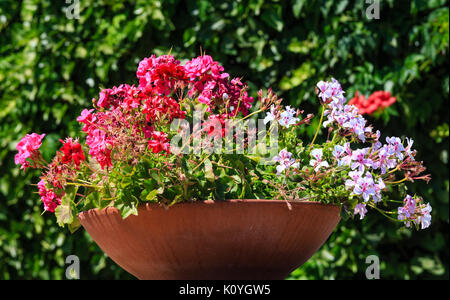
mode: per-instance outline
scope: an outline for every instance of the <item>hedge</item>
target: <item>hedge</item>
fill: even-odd
[[[448,237],[449,213],[448,140],[449,52],[449,14],[448,1],[400,1],[386,0],[380,1],[379,19],[368,18],[366,12],[370,5],[363,1],[324,1],[314,0],[275,1],[253,0],[248,1],[176,0],[158,1],[138,0],[79,1],[79,18],[68,18],[71,12],[64,1],[2,0],[0,4],[0,279],[65,279],[65,258],[74,253],[81,259],[81,279],[125,279],[133,277],[113,264],[82,229],[73,235],[58,228],[52,215],[41,215],[42,208],[30,182],[36,182],[40,173],[30,172],[25,175],[14,165],[15,146],[20,138],[28,132],[48,133],[43,147],[44,155],[49,159],[56,150],[61,137],[82,135],[75,119],[102,87],[111,87],[123,82],[134,83],[138,60],[153,54],[165,54],[170,51],[180,59],[192,58],[203,51],[222,63],[229,73],[243,76],[255,96],[258,89],[271,87],[291,105],[300,106],[307,111],[317,112],[318,104],[314,94],[314,86],[317,81],[333,76],[343,84],[350,99],[357,91],[366,95],[378,90],[388,90],[398,99],[394,106],[368,117],[370,121],[386,135],[411,136],[433,179],[429,184],[420,184],[411,189],[411,193],[418,192],[433,205],[433,223],[429,229],[419,232],[407,230],[378,216],[341,223],[325,245],[302,267],[293,272],[288,279],[365,279],[366,256],[378,255],[381,262],[381,279],[449,279],[449,244]]]

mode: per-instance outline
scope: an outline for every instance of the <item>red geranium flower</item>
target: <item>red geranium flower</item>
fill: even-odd
[[[63,145],[60,150],[63,154],[61,161],[64,164],[68,164],[72,162],[72,160],[77,168],[80,164],[82,160],[83,162],[85,159],[84,153],[81,146],[77,140],[74,141],[72,138],[68,138],[64,141],[60,140],[63,144]]]
[[[384,91],[377,91],[372,94],[366,99],[364,95],[359,95],[358,90],[355,94],[354,98],[351,99],[348,104],[356,106],[358,109],[360,114],[371,114],[379,109],[383,109],[391,105],[396,102],[396,98],[391,96],[390,92]]]
[[[167,137],[168,135],[162,132],[154,131],[152,134],[152,139],[148,141],[149,148],[151,148],[153,153],[160,153],[161,151],[165,151],[169,154],[170,146],[169,140]]]

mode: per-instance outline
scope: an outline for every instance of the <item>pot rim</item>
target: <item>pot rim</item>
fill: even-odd
[[[287,204],[296,206],[305,204],[310,205],[315,205],[341,208],[340,205],[332,203],[325,203],[314,201],[302,201],[288,200],[266,199],[227,199],[225,200],[209,200],[186,202],[180,202],[166,207],[169,209],[175,206],[181,206],[204,205],[211,205],[223,203],[251,203],[256,204],[260,203],[281,204],[285,205]],[[113,206],[109,206],[101,209],[95,208],[84,211],[79,212],[78,216],[82,215],[91,211],[102,211],[109,210],[118,211],[120,210]],[[151,206],[164,207],[161,203],[153,202],[145,202],[138,205],[138,209]]]

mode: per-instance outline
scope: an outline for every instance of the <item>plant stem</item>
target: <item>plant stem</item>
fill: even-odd
[[[237,121],[242,121],[250,117],[255,114],[262,112],[263,110],[260,109],[256,111],[252,113],[251,113],[248,115]]]
[[[193,172],[207,160],[211,155],[210,153],[209,155],[204,158],[199,164],[192,169],[192,173]]]
[[[336,138],[338,134],[336,133],[338,132],[335,132],[331,141],[331,144],[334,144]]]
[[[89,187],[102,189],[103,188],[102,186],[92,185],[82,184],[78,183],[66,182],[65,185],[78,186]]]
[[[386,184],[392,184],[390,185],[394,184],[398,184],[403,182],[407,180],[407,177],[403,178],[402,180],[391,182],[386,182]]]
[[[403,204],[403,201],[397,200],[384,200],[388,202],[399,203]]]
[[[368,207],[369,205],[370,207],[375,209],[379,212],[384,216],[391,220],[392,221],[397,222],[401,222],[400,220],[396,219],[393,218],[387,215],[386,212],[380,209],[374,205],[373,205],[370,203],[368,203]]]
[[[313,139],[310,145],[309,150],[311,150],[316,139],[321,127],[324,115],[325,106],[322,105],[322,111],[318,126]]]
[[[386,175],[393,173],[399,169],[399,166],[396,167],[396,168],[386,173]]]

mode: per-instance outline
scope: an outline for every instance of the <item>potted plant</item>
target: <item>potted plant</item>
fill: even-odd
[[[246,84],[224,72],[223,67],[206,54],[182,64],[171,55],[153,56],[141,60],[137,71],[138,85],[125,84],[101,91],[98,99],[93,99],[93,108],[83,110],[77,119],[81,124],[86,143],[71,137],[61,140],[62,146],[51,161],[47,162],[39,151],[45,134],[28,134],[18,143],[15,161],[22,169],[39,168],[44,171],[37,186],[45,211],[55,214],[58,223],[73,232],[82,225],[103,250],[124,269],[142,279],[198,279],[202,278],[249,279],[283,278],[307,260],[326,240],[341,218],[358,216],[362,220],[370,207],[391,220],[422,229],[430,226],[431,208],[420,196],[407,194],[405,183],[420,179],[428,181],[430,175],[421,175],[425,168],[415,157],[412,138],[382,137],[379,131],[374,131],[353,105],[347,105],[343,90],[337,80],[318,82],[316,90],[321,108],[313,139],[307,144],[299,138],[314,116],[283,104],[273,91],[259,91],[257,101],[248,95]],[[323,127],[327,133],[319,144],[317,137]]]

